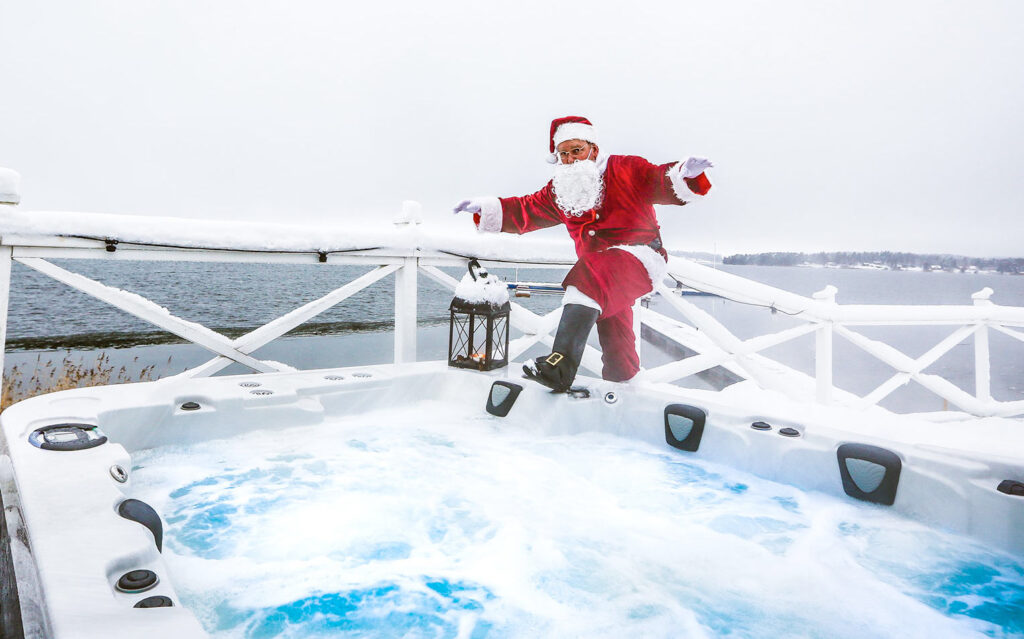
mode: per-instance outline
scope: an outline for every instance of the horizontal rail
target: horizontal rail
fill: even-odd
[[[171,261],[175,262],[184,261],[202,263],[256,263],[279,264],[311,264],[326,263],[334,265],[364,265],[401,264],[404,258],[375,252],[329,254],[322,260],[316,252],[268,252],[226,251],[199,249],[155,249],[118,247],[114,252],[107,252],[103,247],[76,248],[28,247],[14,247],[14,258],[127,261],[136,262],[146,261],[163,262]]]

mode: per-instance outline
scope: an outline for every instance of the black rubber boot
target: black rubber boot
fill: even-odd
[[[589,334],[599,315],[599,310],[577,304],[566,304],[563,309],[559,325],[553,342],[552,353],[545,357],[538,358],[531,364],[524,365],[523,369],[526,377],[558,392],[565,392],[569,390],[579,367]]]

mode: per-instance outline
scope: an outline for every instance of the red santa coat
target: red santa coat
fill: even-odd
[[[661,246],[660,228],[654,210],[655,203],[681,205],[708,192],[711,185],[705,175],[673,181],[668,170],[678,163],[655,165],[640,157],[612,155],[603,164],[604,193],[599,206],[578,216],[567,214],[557,205],[552,181],[534,194],[521,197],[500,198],[482,210],[481,229],[520,234],[564,223],[573,240],[579,260],[563,281],[563,287],[573,286],[602,306],[597,326],[604,353],[604,378],[616,381],[630,379],[639,369],[639,359],[634,349],[635,338],[632,331],[632,306],[636,299],[652,291],[652,280],[661,278],[667,254]]]
[[[667,171],[677,163],[655,165],[640,157],[611,155],[603,165],[604,194],[599,206],[578,216],[567,214],[558,207],[551,180],[536,193],[521,197],[500,198],[501,231],[520,234],[564,223],[575,244],[576,252],[582,263],[572,270],[563,282],[564,286],[576,286],[579,290],[597,301],[617,291],[624,295],[614,295],[609,307],[602,303],[603,315],[609,315],[652,290],[650,279],[654,259],[645,259],[642,250],[612,251],[599,260],[585,259],[589,255],[604,252],[613,247],[640,247],[656,243],[655,249],[666,260],[668,255],[661,246],[660,228],[654,210],[654,204],[683,205],[694,197],[706,194],[711,185],[703,173],[696,177],[685,179],[685,184],[674,184]],[[635,271],[635,261],[645,262],[639,282],[623,281],[623,275]]]
[[[677,195],[667,171],[677,163],[655,165],[640,157],[612,155],[608,158],[603,175],[604,183],[604,198],[598,207],[580,216],[567,215],[557,206],[552,181],[534,194],[522,197],[500,198],[502,213],[502,231],[520,234],[564,223],[574,241],[578,257],[622,245],[645,245],[661,238],[653,204],[682,205],[687,202]],[[706,176],[702,175],[685,180],[692,193],[703,196],[711,188]]]

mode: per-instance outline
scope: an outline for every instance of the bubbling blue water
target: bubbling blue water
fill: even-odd
[[[321,426],[254,432],[232,439],[145,451],[135,455],[134,495],[156,506],[167,523],[164,555],[182,603],[192,609],[214,637],[466,637],[1024,637],[1024,566],[1018,559],[896,517],[885,509],[802,491],[645,443],[601,434],[543,437],[521,431],[513,421],[481,416],[477,409],[427,402],[400,410],[383,410]]]

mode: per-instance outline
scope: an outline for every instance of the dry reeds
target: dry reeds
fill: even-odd
[[[154,379],[156,365],[150,365],[143,368],[136,374],[129,373],[129,366],[124,365],[117,367],[110,363],[110,356],[105,352],[101,352],[94,361],[88,362],[83,358],[75,361],[69,353],[56,363],[51,359],[44,362],[40,354],[34,364],[15,365],[5,373],[0,391],[0,410],[27,398],[51,392],[83,387],[134,382],[149,381]],[[132,362],[138,362],[137,356]]]

